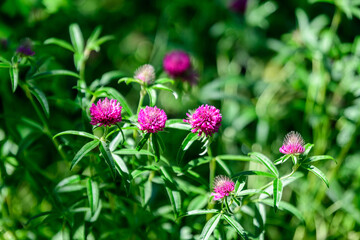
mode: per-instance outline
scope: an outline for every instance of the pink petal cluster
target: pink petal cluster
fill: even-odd
[[[283,145],[279,150],[281,153],[286,154],[296,154],[303,153],[305,150],[304,145],[305,143],[302,137],[299,133],[292,131],[286,135],[284,140]]]
[[[149,84],[155,79],[155,70],[153,66],[149,64],[145,64],[145,65],[140,66],[135,72],[134,78],[141,80],[146,83]]]
[[[181,76],[187,71],[191,68],[191,64],[189,55],[186,53],[182,51],[173,51],[169,53],[164,57],[163,64],[164,70],[172,77],[179,77]]]
[[[219,200],[226,196],[230,196],[229,195],[233,190],[234,192],[235,185],[233,181],[229,178],[225,176],[219,175],[221,176],[217,176],[214,181],[214,193],[211,193],[212,196],[214,196],[214,200]]]
[[[167,116],[163,110],[156,107],[151,107],[147,106],[145,109],[141,109],[139,112],[138,117],[139,126],[140,130],[145,131],[149,133],[155,133],[163,130],[164,129],[167,118]]]
[[[194,113],[191,114],[187,113],[188,119],[184,119],[183,121],[188,123],[191,124],[192,130],[190,130],[194,133],[198,132],[198,136],[201,136],[203,132],[206,136],[211,136],[216,132],[218,131],[220,126],[221,126],[222,116],[219,109],[215,108],[214,106],[210,106],[206,104],[207,105],[202,105],[198,108],[196,109]]]
[[[114,125],[122,120],[121,111],[122,108],[117,100],[113,99],[110,100],[106,98],[103,100],[99,100],[95,106],[94,102],[90,108],[91,120],[90,124],[94,125],[101,124],[98,126],[109,126]]]

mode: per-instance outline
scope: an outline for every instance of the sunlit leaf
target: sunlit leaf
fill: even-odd
[[[254,156],[264,164],[276,177],[279,177],[279,173],[276,167],[271,160],[264,155],[260,153],[254,152],[250,153],[249,154],[249,155]]]
[[[216,214],[206,223],[203,229],[199,239],[201,240],[205,240],[209,239],[209,238],[219,222],[221,218],[222,214]]]
[[[89,152],[98,146],[100,142],[99,140],[94,140],[84,145],[77,153],[73,159],[71,165],[70,170],[72,170],[81,159]]]
[[[249,239],[246,232],[243,228],[234,218],[229,216],[225,214],[224,213],[223,217],[237,232],[243,239]]]
[[[324,173],[320,170],[314,166],[312,165],[301,165],[301,167],[302,167],[309,171],[313,173],[321,179],[322,179],[325,184],[326,184],[328,188],[329,187],[329,183]]]

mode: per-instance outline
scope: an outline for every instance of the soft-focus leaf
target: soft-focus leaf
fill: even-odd
[[[59,46],[63,48],[71,51],[74,52],[74,47],[73,49],[72,45],[65,41],[60,39],[54,38],[50,38],[46,40],[45,39],[44,44],[53,44]]]
[[[304,217],[303,217],[301,212],[294,206],[289,203],[282,201],[280,201],[278,208],[278,209],[283,210],[289,211],[291,213],[304,223],[305,223]],[[269,206],[273,206],[274,202],[272,199],[261,199],[260,202],[261,203],[265,204]]]
[[[73,45],[75,52],[82,53],[84,50],[84,41],[82,33],[78,24],[71,24],[69,28],[70,36],[72,45]]]
[[[242,190],[246,184],[246,181],[247,177],[245,176],[241,176],[239,178],[238,176],[237,182],[236,180],[234,191],[236,196],[237,195],[242,191]]]
[[[251,175],[264,176],[274,178],[276,178],[276,176],[271,173],[259,171],[255,171],[249,170],[251,171],[244,171],[240,172],[235,175],[234,176],[234,177],[241,176],[247,176]]]
[[[12,64],[10,68],[9,69],[11,82],[12,90],[14,93],[18,85],[19,79],[19,72],[18,65],[16,64]]]
[[[326,155],[320,155],[318,156],[313,156],[305,160],[306,163],[310,163],[319,161],[324,160],[332,160],[336,161],[332,156]]]
[[[312,144],[308,143],[304,146],[305,150],[302,155],[305,156],[307,156],[310,152],[312,149],[314,145],[315,144]]]
[[[163,90],[171,92],[174,96],[176,100],[178,98],[178,94],[173,90],[172,89],[165,86],[161,84],[156,84],[152,86],[151,87],[151,88],[156,89]]]
[[[157,98],[157,94],[155,90],[149,88],[145,91],[147,91],[149,97],[150,103],[149,105],[152,107],[154,107],[156,104]]]
[[[100,142],[99,140],[94,140],[84,145],[77,153],[73,159],[71,165],[70,170],[72,170],[81,159],[89,152],[98,146]]]
[[[153,133],[152,136],[152,144],[154,151],[155,160],[157,163],[160,159],[160,151],[159,146],[158,137],[156,133]]]
[[[147,150],[142,150],[144,149],[137,151],[139,150],[133,149],[124,149],[126,148],[114,151],[115,154],[122,155],[147,155],[152,156],[155,155]]]
[[[258,160],[250,157],[249,156],[235,155],[220,155],[216,157],[222,160],[231,161],[253,161],[258,162]]]
[[[185,214],[180,217],[182,217],[196,215],[200,215],[217,213],[220,211],[217,209],[206,209],[204,210],[194,210],[186,212]]]
[[[164,180],[166,189],[170,200],[170,202],[173,207],[174,213],[176,219],[178,217],[181,209],[181,196],[176,186],[176,182],[166,169],[165,167],[160,167],[161,172]]]
[[[49,106],[47,99],[44,93],[39,89],[34,86],[31,86],[30,88],[30,92],[34,95],[39,102],[47,118],[49,118],[50,113]]]
[[[191,126],[190,125],[183,122],[183,119],[170,119],[166,121],[166,125],[165,126],[166,128],[170,128],[184,130],[190,130],[191,128]]]
[[[35,74],[28,79],[34,79],[49,78],[55,76],[70,76],[78,79],[80,78],[79,74],[76,73],[71,71],[65,70],[52,70],[50,71],[42,72]]]

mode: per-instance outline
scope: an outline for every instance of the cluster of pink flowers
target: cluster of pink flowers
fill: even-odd
[[[167,116],[163,110],[156,107],[148,107],[148,105],[145,109],[141,109],[139,112],[138,117],[138,121],[140,130],[145,131],[149,133],[155,133],[163,130],[164,129],[167,118]]]
[[[189,55],[186,52],[182,51],[176,50],[166,54],[166,55],[163,60],[163,67],[165,71],[170,77],[175,78],[179,78],[192,84],[196,84],[198,76],[197,74],[192,67],[191,62]]]
[[[183,121],[188,123],[191,124],[192,130],[190,130],[194,133],[198,132],[198,136],[200,136],[204,133],[206,137],[211,136],[216,132],[218,131],[220,126],[221,126],[222,116],[219,109],[215,108],[214,106],[210,106],[206,104],[207,105],[202,105],[198,108],[191,114],[187,113],[188,119],[184,119]]]
[[[214,181],[214,193],[211,193],[212,196],[214,196],[214,200],[219,200],[225,197],[225,196],[229,196],[230,193],[234,191],[235,185],[233,181],[229,178],[225,176],[219,175],[221,176],[217,176]]]
[[[286,135],[284,140],[283,145],[279,150],[281,153],[286,154],[299,154],[304,152],[305,150],[304,145],[305,143],[302,137],[299,133],[292,131]]]
[[[98,126],[109,126],[114,125],[122,120],[121,112],[122,106],[121,108],[120,103],[113,99],[110,100],[106,98],[103,100],[99,100],[95,106],[94,102],[90,108],[91,120],[90,124],[94,125],[101,124]]]

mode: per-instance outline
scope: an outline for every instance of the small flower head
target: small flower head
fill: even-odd
[[[286,135],[284,140],[283,145],[279,150],[281,153],[286,154],[299,154],[304,152],[305,150],[304,145],[305,143],[303,139],[299,133],[292,131]]]
[[[20,55],[25,57],[32,56],[36,53],[32,50],[32,44],[30,39],[25,39],[27,40],[24,40],[22,44],[17,48],[16,52]]]
[[[220,175],[220,176],[215,177],[214,184],[214,193],[211,193],[212,196],[214,196],[214,200],[219,200],[226,196],[229,196],[230,193],[234,191],[235,185],[233,181],[229,178],[225,176]]]
[[[135,72],[134,78],[141,80],[146,83],[149,84],[155,79],[155,70],[153,66],[149,64],[145,64],[145,65],[140,66]]]
[[[113,99],[110,100],[106,98],[103,100],[99,100],[95,106],[94,102],[90,108],[91,120],[90,124],[94,125],[101,124],[98,126],[109,126],[114,125],[122,120],[121,111],[122,108],[117,100]]]
[[[215,108],[214,106],[210,106],[206,104],[201,106],[195,110],[195,112],[191,114],[187,113],[188,119],[184,119],[183,121],[188,123],[191,124],[192,130],[190,130],[194,133],[198,132],[198,136],[201,136],[203,132],[204,133],[206,137],[211,136],[216,132],[218,131],[220,126],[221,126],[222,116],[219,109]]]
[[[156,107],[152,107],[146,106],[146,108],[139,111],[138,118],[139,126],[140,130],[145,131],[149,133],[155,133],[163,130],[164,129],[167,118],[167,116],[163,110]]]
[[[164,70],[172,77],[176,78],[177,77],[182,77],[187,71],[191,69],[191,65],[190,58],[188,54],[182,51],[173,51],[169,53],[164,57],[163,64]]]
[[[234,0],[230,5],[230,9],[234,12],[240,13],[244,13],[246,9],[247,5],[247,1],[249,0]]]

